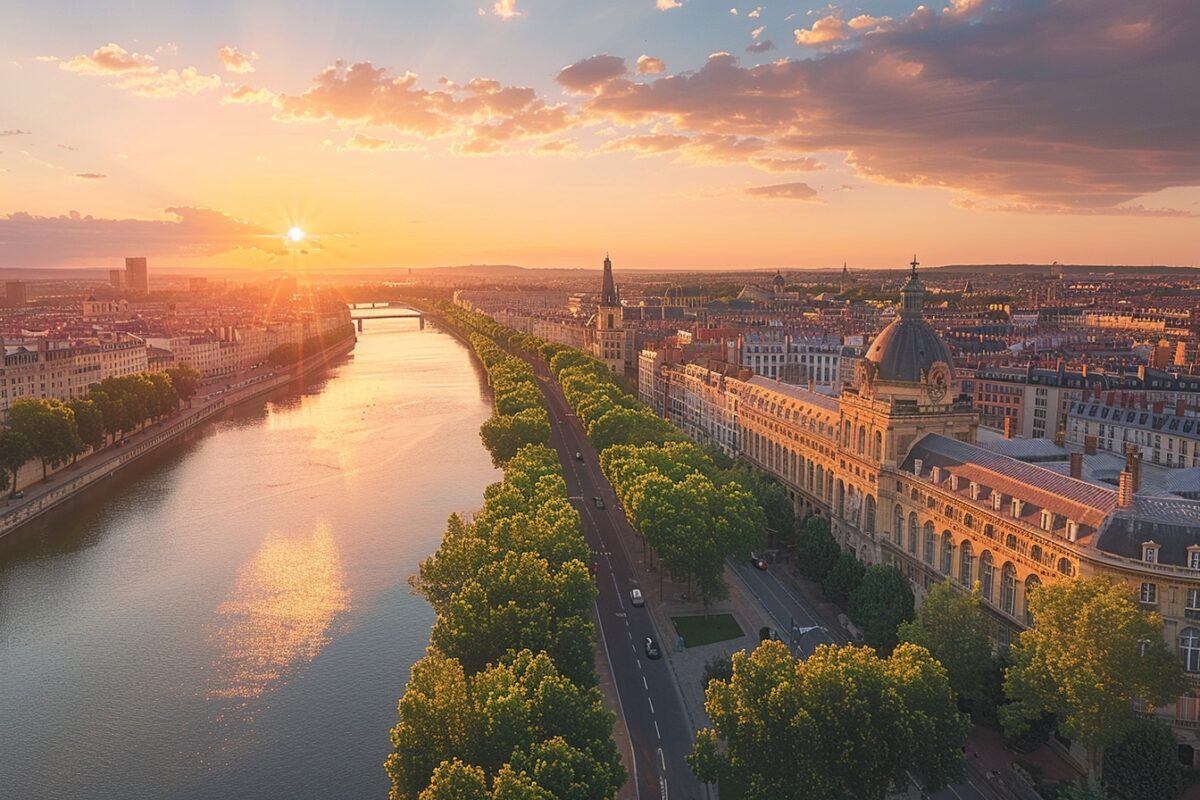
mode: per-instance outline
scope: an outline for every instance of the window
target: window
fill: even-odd
[[[1139,599],[1143,604],[1152,605],[1157,605],[1157,585],[1150,582],[1143,582],[1140,588]]]
[[[980,568],[981,596],[984,601],[991,603],[993,599],[994,567],[992,557],[989,551],[984,551],[980,557]]]
[[[960,557],[959,580],[960,584],[967,588],[971,587],[973,579],[973,560],[972,547],[970,541],[964,541],[960,546]]]
[[[1188,566],[1192,569],[1200,569],[1200,549],[1189,549],[1188,554]]]
[[[1192,673],[1200,672],[1200,630],[1189,626],[1180,631],[1179,638],[1180,653],[1185,671]]]
[[[942,546],[941,569],[942,573],[948,576],[951,575],[952,566],[953,546],[949,531],[944,531],[942,535]]]
[[[1186,596],[1185,617],[1192,619],[1200,619],[1200,589],[1188,589]]]
[[[1005,563],[1002,569],[1001,604],[1001,610],[1008,614],[1013,615],[1015,611],[1016,577],[1015,567],[1010,563]]]
[[[1142,549],[1143,553],[1143,560],[1149,563],[1156,563],[1158,560],[1158,552],[1159,548],[1157,544],[1152,542],[1143,543]]]
[[[1071,563],[1066,557],[1059,559],[1058,566],[1058,571],[1062,574],[1068,576],[1073,575],[1073,568]]]
[[[911,554],[916,554],[918,546],[918,521],[915,513],[910,513],[908,521],[908,549]]]
[[[932,522],[927,522],[924,527],[924,562],[932,566],[934,562],[935,535]]]

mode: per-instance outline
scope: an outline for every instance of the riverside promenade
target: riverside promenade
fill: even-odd
[[[226,389],[217,389],[210,384],[210,393],[205,394],[203,385],[190,406],[163,420],[124,437],[118,444],[109,445],[57,470],[44,479],[20,487],[25,496],[0,508],[0,539],[53,508],[57,507],[83,491],[108,478],[138,459],[180,438],[197,427],[239,404],[288,385],[313,371],[323,369],[333,360],[350,352],[358,340],[349,337],[291,367],[276,372],[248,377]]]

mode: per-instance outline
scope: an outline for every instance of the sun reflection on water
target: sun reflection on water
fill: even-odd
[[[217,654],[208,696],[214,699],[225,699],[244,704],[281,685],[302,666],[312,661],[329,641],[332,625],[350,606],[336,544],[326,524],[321,522],[308,536],[289,537],[275,531],[268,535],[251,561],[240,567],[231,596],[218,606],[211,638]]]

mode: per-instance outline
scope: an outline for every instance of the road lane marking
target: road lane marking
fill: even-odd
[[[661,732],[660,732],[658,724],[656,720],[654,720],[654,725],[656,733],[657,738],[661,740]]]
[[[639,657],[636,661],[637,665],[640,671],[642,669],[642,665]]]
[[[643,674],[643,680],[644,690],[645,688],[648,692],[648,684],[645,676]]]
[[[658,748],[657,752],[660,758],[661,768],[665,772],[667,768],[665,761],[665,756],[662,748]]]
[[[654,708],[652,700],[648,697],[647,698],[652,715],[653,713],[654,715]]]

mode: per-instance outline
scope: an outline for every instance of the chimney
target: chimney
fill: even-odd
[[[1165,405],[1163,401],[1157,401],[1153,403],[1153,414],[1162,414],[1165,409]]]
[[[1181,417],[1185,415],[1186,411],[1186,399],[1180,398],[1176,400],[1175,415]]]
[[[1073,542],[1077,541],[1079,527],[1078,522],[1072,520],[1068,520],[1066,525],[1068,541]]]
[[[1070,477],[1077,479],[1082,479],[1083,454],[1078,452],[1072,452],[1070,455]]]
[[[1014,419],[1010,416],[1006,416],[1004,420],[1004,439],[1013,439],[1013,425]]]
[[[1061,447],[1060,448],[1065,446],[1065,428],[1059,428],[1056,432],[1054,441],[1055,441],[1056,446]]]
[[[814,392],[815,386],[814,378],[810,376],[808,380],[808,392]]]
[[[1141,460],[1141,455],[1136,445],[1129,442],[1126,446],[1126,469],[1130,474],[1132,479],[1133,491],[1137,492],[1140,488]]]
[[[1094,435],[1085,435],[1085,455],[1096,455],[1098,447],[1098,438]]]
[[[1120,474],[1119,479],[1117,502],[1118,508],[1126,509],[1131,507],[1133,502],[1133,498],[1135,491],[1133,485],[1133,474],[1127,470],[1123,470]]]

